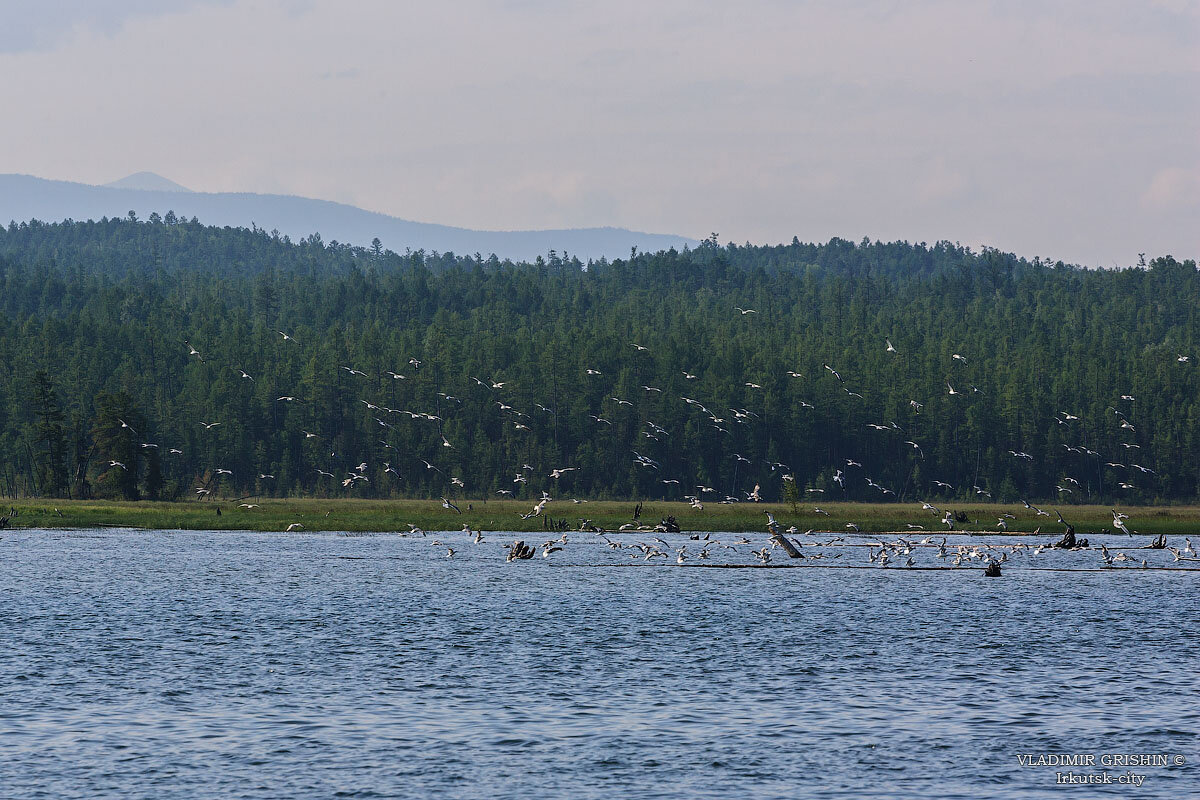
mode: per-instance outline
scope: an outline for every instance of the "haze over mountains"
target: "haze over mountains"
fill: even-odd
[[[632,246],[646,252],[697,245],[698,241],[681,236],[638,232],[610,227],[554,230],[484,231],[406,220],[336,202],[293,196],[247,193],[197,193],[152,172],[140,172],[101,186],[51,180],[20,174],[0,174],[0,222],[83,220],[126,216],[131,210],[143,219],[156,212],[161,215],[170,210],[185,218],[197,217],[203,224],[248,228],[252,223],[265,230],[276,230],[297,240],[316,232],[325,240],[365,246],[378,236],[384,247],[402,253],[405,249],[490,255],[517,260],[532,260],[552,249],[584,259],[628,257]]]

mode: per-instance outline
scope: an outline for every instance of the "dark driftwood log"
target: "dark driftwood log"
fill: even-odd
[[[779,543],[791,558],[803,558],[802,554],[788,538],[781,533],[773,533],[772,540]]]

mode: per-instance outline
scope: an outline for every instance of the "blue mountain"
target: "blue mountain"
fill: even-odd
[[[478,253],[516,260],[531,260],[552,250],[586,259],[627,257],[634,246],[641,252],[698,245],[696,240],[674,235],[638,232],[612,227],[515,231],[486,231],[410,221],[335,202],[286,195],[194,192],[154,173],[142,172],[103,186],[51,180],[20,174],[0,174],[0,222],[83,220],[126,216],[131,210],[144,219],[154,212],[164,215],[168,211],[215,226],[249,227],[253,224],[268,231],[276,230],[295,239],[317,233],[325,240],[365,246],[378,237],[384,247],[401,253],[406,249],[471,254]]]

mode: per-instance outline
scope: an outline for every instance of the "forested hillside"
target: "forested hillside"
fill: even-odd
[[[11,495],[147,497],[271,495],[392,496],[557,496],[745,498],[758,484],[763,498],[912,499],[942,497],[1134,503],[1200,497],[1200,280],[1194,262],[1163,257],[1135,269],[1095,271],[954,247],[841,241],[773,247],[719,246],[714,237],[697,248],[586,264],[551,253],[531,265],[440,253],[399,253],[278,237],[257,229],[214,228],[169,217],[19,225],[0,232],[0,491]]]

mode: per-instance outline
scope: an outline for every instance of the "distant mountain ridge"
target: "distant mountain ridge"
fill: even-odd
[[[612,227],[518,231],[484,231],[406,220],[336,202],[284,195],[194,192],[153,173],[138,173],[103,186],[52,180],[18,174],[0,174],[0,222],[79,220],[122,217],[132,210],[144,219],[152,213],[164,214],[170,210],[185,218],[195,217],[208,225],[238,227],[257,226],[299,239],[317,232],[325,240],[365,246],[378,236],[384,247],[402,253],[405,249],[490,255],[517,260],[532,260],[552,249],[584,259],[627,257],[633,247],[644,252],[698,245],[698,241],[677,235],[638,232]]]
[[[124,178],[100,185],[104,188],[130,189],[148,191],[163,191],[192,193],[192,190],[155,173],[143,171],[129,175]]]

